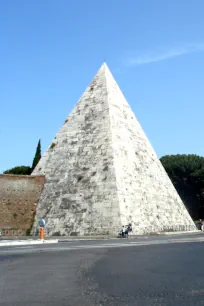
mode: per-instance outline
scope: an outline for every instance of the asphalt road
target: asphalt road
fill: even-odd
[[[0,305],[14,306],[27,305],[36,306],[40,305],[61,306],[100,306],[104,305],[121,306],[149,306],[160,305],[197,306],[204,305],[204,280],[203,255],[204,251],[203,238],[199,236],[186,237],[160,238],[143,238],[140,243],[136,240],[126,240],[91,242],[66,242],[55,245],[0,248]]]

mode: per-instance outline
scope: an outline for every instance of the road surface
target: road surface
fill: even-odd
[[[204,278],[203,267],[204,235],[181,235],[172,237],[144,237],[128,240],[124,239],[101,241],[82,241],[58,243],[57,245],[48,245],[13,247],[0,247],[0,305],[11,306],[29,305],[34,306],[48,305],[53,306],[106,306],[143,306],[166,305],[191,306],[204,305]]]

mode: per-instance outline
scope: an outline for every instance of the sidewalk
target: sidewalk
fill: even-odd
[[[30,245],[47,244],[51,244],[61,242],[85,241],[89,241],[108,240],[119,239],[117,236],[111,235],[110,236],[106,235],[91,235],[87,236],[57,236],[45,237],[45,239],[40,241],[39,237],[35,236],[33,237],[29,236],[21,237],[0,237],[0,246]],[[129,238],[140,238],[144,237],[161,236],[190,235],[199,234],[203,233],[199,230],[195,230],[197,231],[191,231],[185,232],[181,231],[177,232],[155,232],[155,233],[139,235],[140,234],[134,235],[130,235]]]

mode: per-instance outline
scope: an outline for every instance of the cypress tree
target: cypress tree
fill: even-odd
[[[33,160],[32,168],[32,172],[34,169],[37,165],[41,157],[41,142],[39,139],[38,144],[36,150],[35,156]]]

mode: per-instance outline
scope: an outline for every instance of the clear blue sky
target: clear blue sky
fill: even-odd
[[[125,0],[42,0],[1,0],[0,9],[0,137],[1,144],[0,157],[0,172],[17,165],[31,165],[38,139],[41,138],[43,151],[45,151],[68,115],[104,60],[108,65],[155,149],[159,157],[166,154],[189,153],[204,155],[204,0]]]

